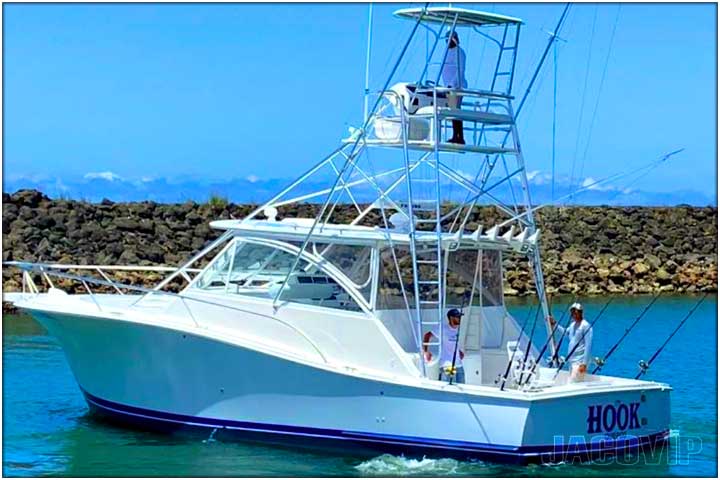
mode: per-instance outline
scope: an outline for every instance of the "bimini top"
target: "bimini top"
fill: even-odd
[[[522,20],[517,18],[507,16],[467,9],[452,7],[432,7],[427,9],[421,8],[408,8],[395,11],[394,15],[401,18],[412,19],[417,19],[421,14],[423,22],[452,25],[455,15],[458,16],[456,26],[479,26],[513,24],[522,24]]]
[[[408,230],[401,228],[384,229],[386,228],[339,224],[319,224],[316,229],[312,229],[315,220],[311,218],[287,218],[280,221],[264,220],[220,220],[209,222],[212,229],[229,230],[252,237],[295,242],[303,242],[309,233],[312,242],[358,245],[409,245],[410,241]],[[518,233],[513,226],[501,234],[499,227],[485,229],[481,226],[474,232],[441,233],[441,241],[444,246],[454,246],[475,248],[479,247],[491,249],[525,252],[537,246],[539,230],[530,236],[528,228]],[[433,231],[415,231],[415,241],[419,244],[430,244],[437,243],[437,234]]]

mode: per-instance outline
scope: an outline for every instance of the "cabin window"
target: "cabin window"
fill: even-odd
[[[502,264],[502,259],[501,252],[497,250],[483,250],[481,263],[482,267],[482,302],[483,306],[503,306],[503,287]]]
[[[275,298],[295,262],[295,254],[273,246],[246,241],[237,240],[217,257],[203,274],[196,284],[197,288],[235,295],[241,295],[259,298]],[[283,301],[354,311],[362,310],[348,293],[331,277],[302,258],[289,279],[279,299]]]
[[[372,273],[371,264],[372,248],[367,246],[348,245],[338,244],[321,244],[317,243],[313,245],[312,251],[316,256],[321,256],[332,264],[346,276],[351,281],[366,300],[369,300],[372,287]]]
[[[448,261],[446,291],[446,305],[451,305],[456,306],[465,305],[469,298],[467,297],[463,298],[464,295],[470,296],[472,291],[472,300],[474,305],[480,305],[480,297],[476,290],[480,279],[477,271],[479,250],[474,250],[460,249],[455,251],[451,251],[448,256]]]
[[[403,289],[411,310],[415,308],[412,263],[408,248],[395,246],[394,252],[399,266],[395,265],[392,248],[386,248],[381,251],[377,304],[379,309],[391,309],[406,308]],[[476,271],[479,254],[477,250],[456,250],[448,255],[447,279],[445,304],[458,306],[463,304],[463,294],[469,294],[476,279]],[[502,267],[501,251],[491,250],[482,250],[481,255],[481,275],[477,279],[482,286],[482,295],[478,295],[477,290],[473,296],[473,304],[487,306],[503,306]],[[423,298],[436,298],[436,285],[422,285]],[[436,267],[431,263],[420,265],[426,278],[437,273]],[[434,250],[425,252],[418,251],[418,260],[430,260],[436,257]],[[426,305],[423,307],[429,309],[436,307]],[[400,271],[400,279],[398,275],[398,266]]]
[[[380,258],[377,301],[377,308],[383,310],[406,309],[409,305],[409,309],[415,309],[415,303],[414,284],[411,255],[408,247],[402,246],[397,246],[385,248],[380,253]],[[420,286],[421,292],[421,299],[437,298],[437,286],[426,284]],[[435,250],[418,250],[416,259],[428,261],[436,257]],[[427,264],[420,267],[426,269],[425,274],[430,275],[437,271],[433,265]],[[435,309],[438,307],[425,304],[420,309]]]
[[[405,294],[410,308],[414,308],[414,298],[412,286],[412,273],[409,254],[407,249],[403,247],[395,247],[395,255],[398,260],[403,281],[401,282],[397,274],[397,268],[394,262],[392,248],[386,248],[381,251],[378,282],[377,304],[377,309],[382,310],[405,309],[406,305],[403,295],[402,288],[404,287]]]
[[[215,258],[211,262],[207,268],[196,281],[195,286],[196,288],[205,289],[224,289],[227,281],[232,254],[232,244],[230,244]]]

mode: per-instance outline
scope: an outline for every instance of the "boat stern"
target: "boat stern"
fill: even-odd
[[[644,450],[660,448],[668,441],[670,424],[670,386],[666,384],[622,379],[615,379],[623,382],[621,387],[611,380],[573,384],[553,389],[558,391],[546,393],[532,403],[527,419],[522,449],[538,461],[546,463],[581,461],[603,459]]]

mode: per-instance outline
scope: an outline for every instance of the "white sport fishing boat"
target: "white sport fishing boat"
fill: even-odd
[[[412,22],[414,27],[383,89],[365,95],[370,101],[365,120],[339,147],[283,191],[242,220],[216,220],[210,224],[221,236],[151,289],[114,282],[107,267],[10,262],[23,270],[24,292],[5,297],[39,321],[58,340],[91,410],[121,422],[147,428],[215,430],[216,436],[236,434],[245,439],[411,455],[420,454],[525,463],[591,458],[661,445],[669,435],[671,389],[667,384],[592,374],[574,384],[557,359],[549,363],[542,356],[554,354],[556,340],[549,326],[546,345],[534,345],[505,307],[503,296],[503,256],[519,256],[528,260],[528,274],[535,278],[540,323],[549,316],[539,252],[540,232],[536,229],[511,94],[521,23],[517,18],[453,7],[399,9],[394,16]],[[462,47],[487,42],[478,83],[461,88],[440,87],[441,67],[448,57],[447,32],[458,32]],[[465,383],[440,380],[443,323],[450,308],[463,309],[459,346],[464,352]],[[315,201],[315,218],[282,218],[289,205]],[[480,225],[471,221],[480,204],[492,204],[503,219]],[[69,294],[54,285],[52,278],[81,282],[87,293]],[[461,121],[466,143],[448,142],[452,122]],[[395,73],[415,69],[417,81],[396,82]],[[354,211],[351,219],[339,219],[339,204]],[[423,45],[423,62],[413,62],[414,46]],[[77,271],[81,268],[96,268],[101,278]],[[167,288],[181,280],[187,283],[178,293]],[[310,189],[330,177],[327,189]],[[203,268],[198,268],[205,257],[213,257]],[[462,95],[459,107],[451,98]],[[40,277],[49,288],[38,288]]]

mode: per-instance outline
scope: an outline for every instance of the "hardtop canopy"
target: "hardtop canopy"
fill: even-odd
[[[450,25],[457,14],[457,19],[456,26],[465,26],[474,27],[512,24],[517,25],[522,24],[522,20],[517,18],[496,14],[461,8],[451,7],[445,7],[417,8],[411,8],[401,9],[394,12],[395,17],[410,19],[416,19],[422,15],[422,22],[440,24],[444,23]]]
[[[309,218],[289,218],[279,221],[257,220],[218,220],[210,222],[211,228],[222,230],[232,230],[237,235],[286,241],[303,242],[309,235],[311,241],[315,242],[357,245],[409,245],[411,239],[407,230],[340,224],[321,224],[312,229],[315,219]],[[519,232],[513,227],[501,234],[497,227],[485,229],[481,226],[474,232],[441,233],[441,241],[444,249],[450,246],[469,248],[481,248],[497,250],[507,250],[526,251],[537,246],[538,232],[530,236],[528,229]],[[437,244],[438,238],[435,231],[415,231],[415,243],[428,245]]]

